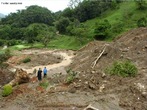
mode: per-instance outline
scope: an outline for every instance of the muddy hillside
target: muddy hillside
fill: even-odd
[[[76,71],[79,71],[79,79],[74,82],[76,83],[69,85],[72,87],[70,88],[75,88],[84,91],[100,91],[96,93],[108,94],[112,94],[110,93],[117,95],[119,98],[119,105],[123,108],[127,109],[128,110],[143,110],[147,109],[147,57],[147,28],[139,28],[130,31],[122,35],[113,42],[112,43],[106,42],[101,42],[97,41],[89,43],[89,44],[82,48],[78,51],[76,56],[73,61],[73,62],[69,67]],[[111,65],[114,61],[118,61],[119,60],[129,60],[133,62],[136,66],[138,69],[138,75],[135,77],[128,77],[124,78],[116,76],[110,76],[104,73],[105,68]]]
[[[122,35],[112,43],[106,42],[100,42],[98,41],[92,42],[87,45],[78,51],[73,63],[70,67],[74,68],[76,70],[91,70],[92,64],[105,48],[105,50],[103,54],[98,61],[94,68],[96,70],[102,70],[107,66],[114,62],[116,60],[126,59],[130,60],[135,63],[138,67],[138,68],[142,68],[146,67],[147,63],[147,59],[145,58],[147,55],[147,29],[145,28],[138,28],[140,29],[135,29],[128,32]]]
[[[22,50],[21,54],[13,56],[7,61],[11,69],[20,68],[20,72],[25,70],[25,75],[31,75],[29,82],[18,85],[13,87],[13,93],[6,97],[0,97],[0,110],[64,110],[147,110],[147,46],[147,28],[137,28],[139,29],[134,29],[120,36],[112,42],[106,42],[94,41],[85,46],[79,50],[75,52],[70,50],[67,51],[63,50],[32,50],[34,49],[26,50]],[[106,74],[104,70],[108,67],[112,65],[112,63],[119,60],[131,60],[138,69],[138,74],[134,77],[125,77]],[[49,74],[48,72],[47,78],[43,78],[41,82],[38,81],[36,76],[32,73],[34,68],[43,67],[45,66],[48,68]],[[7,77],[4,71],[0,71],[1,79],[1,85],[9,82],[11,78],[6,82],[4,82],[4,78],[6,79]],[[13,77],[15,78],[12,82],[22,79],[24,75],[21,76],[13,73]],[[21,63],[22,60],[28,57],[32,60],[28,63]],[[43,57],[45,60],[41,60]],[[74,73],[74,77],[72,76]]]

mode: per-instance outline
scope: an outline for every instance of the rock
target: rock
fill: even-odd
[[[87,85],[88,83],[88,81],[85,81],[87,82],[83,83]]]
[[[102,74],[102,76],[100,77],[105,78],[106,76],[106,75],[103,71]]]
[[[106,87],[104,86],[106,85],[102,84],[99,89],[99,92],[103,92],[101,91]]]
[[[58,59],[60,59],[58,60],[62,59],[59,55],[57,58]]]
[[[13,86],[15,86],[17,84],[26,83],[30,81],[30,78],[26,71],[25,71],[21,69],[16,69],[14,78],[9,84]]]
[[[137,54],[141,54],[140,50],[139,52],[138,50]]]
[[[91,71],[92,75],[93,74],[97,73],[95,71]]]
[[[89,88],[94,90],[95,88],[96,90],[96,86],[92,83],[90,81],[89,86]]]
[[[145,85],[140,83],[134,83],[135,86],[134,86],[143,96],[147,96],[147,93]]]
[[[125,58],[128,60],[132,60],[132,58],[128,57]]]
[[[121,53],[120,58],[124,58],[124,54],[123,56]]]
[[[123,52],[128,52],[130,50],[127,48],[120,50]]]
[[[76,55],[78,53],[73,53],[73,55]]]

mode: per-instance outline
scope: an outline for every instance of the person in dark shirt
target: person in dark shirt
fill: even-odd
[[[37,76],[39,81],[43,80],[42,79],[42,71],[40,67],[37,74]]]

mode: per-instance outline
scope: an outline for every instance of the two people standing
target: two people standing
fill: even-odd
[[[38,80],[41,81],[42,79],[42,69],[40,67],[37,73]],[[47,75],[47,71],[46,67],[44,67],[43,71],[44,79]]]

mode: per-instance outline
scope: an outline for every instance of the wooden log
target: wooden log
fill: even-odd
[[[104,45],[104,49],[103,50],[96,59],[92,64],[92,68],[94,68],[98,61],[105,51],[106,47],[106,45]]]

